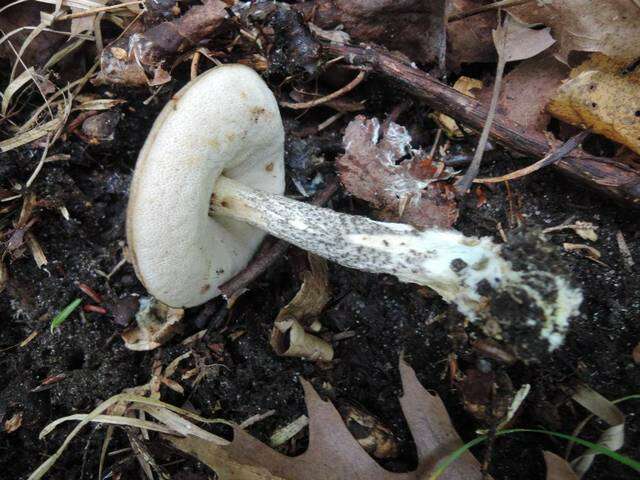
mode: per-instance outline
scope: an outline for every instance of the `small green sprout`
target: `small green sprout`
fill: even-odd
[[[81,304],[81,298],[77,298],[68,305],[53,318],[50,325],[50,329],[51,333],[64,322],[77,307]]]

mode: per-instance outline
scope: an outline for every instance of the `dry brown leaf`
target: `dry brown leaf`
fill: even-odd
[[[495,61],[496,55],[492,40],[492,30],[496,28],[497,18],[495,12],[486,12],[447,24],[447,39],[448,43],[447,62],[457,70],[462,63],[488,62]],[[484,0],[451,0],[451,9],[450,15],[468,10],[485,4]]]
[[[632,0],[556,0],[550,1],[532,1],[524,5],[510,8],[507,10],[525,23],[540,23],[552,28],[553,37],[559,42],[558,58],[566,64],[570,51],[598,52],[630,61],[640,57],[640,7]]]
[[[276,322],[294,319],[298,321],[305,326],[310,326],[323,310],[330,298],[330,292],[328,276],[328,268],[326,260],[312,254],[308,255],[310,270],[303,272],[303,283],[299,291],[291,301],[281,309],[276,318]]]
[[[543,453],[547,471],[546,476],[546,480],[578,480],[579,477],[576,475],[567,461],[557,455],[547,451],[544,451]]]
[[[128,37],[123,38],[103,50],[101,57],[101,70],[95,83],[110,83],[128,85],[157,85],[168,82],[171,78],[164,67],[167,61],[190,45],[195,45],[203,39],[212,35],[223,23],[227,16],[226,9],[228,5],[219,0],[206,0],[203,5],[193,6],[181,17],[171,21],[165,21],[141,33],[135,33]]]
[[[514,400],[515,394],[510,378],[505,374],[492,371],[486,373],[476,369],[467,369],[456,384],[461,394],[464,408],[478,420],[488,424],[495,424],[500,420],[505,419]]]
[[[437,62],[441,58],[446,41],[445,28],[445,0],[432,0],[428,2],[421,0],[322,0],[318,2],[308,2],[314,13],[313,20],[316,25],[324,29],[332,29],[341,24],[354,41],[374,42],[393,50],[399,50],[413,60],[425,63]]]
[[[540,53],[550,47],[556,41],[551,37],[549,28],[539,29],[534,29],[511,16],[507,15],[504,22],[492,32],[494,44],[498,54],[506,63],[530,58]]]
[[[174,446],[204,463],[214,470],[222,480],[273,479],[302,480],[412,480],[423,479],[435,467],[438,462],[461,446],[462,442],[452,425],[443,403],[437,395],[430,394],[420,384],[413,370],[401,360],[400,367],[404,395],[400,399],[402,409],[415,442],[420,466],[412,473],[392,473],[382,468],[363,450],[347,429],[338,412],[331,403],[323,401],[309,383],[302,380],[309,417],[309,446],[306,452],[296,457],[288,457],[273,450],[236,426],[234,430],[234,439],[229,445],[221,446],[194,437],[180,438],[165,436]],[[466,452],[441,475],[441,480],[480,480],[482,476],[480,465],[470,452]]]
[[[579,385],[572,399],[588,410],[594,415],[605,421],[609,426],[602,433],[598,439],[597,444],[615,452],[624,446],[625,436],[625,416],[615,404],[586,385]],[[580,478],[588,471],[599,452],[590,449],[572,461],[571,466],[577,473]]]
[[[545,109],[548,102],[555,93],[562,81],[568,76],[569,70],[566,66],[551,56],[540,56],[523,61],[507,74],[504,78],[498,102],[498,112],[522,126],[522,132],[530,131],[541,132],[545,131],[550,118]],[[482,101],[488,104],[491,96],[491,88],[486,88],[479,96]]]
[[[552,115],[567,123],[585,128],[590,128],[593,132],[603,135],[612,140],[624,144],[637,153],[640,153],[640,71],[636,70],[623,74],[626,65],[600,54],[594,54],[590,59],[571,71],[570,80],[563,84],[549,104],[548,109]],[[640,18],[640,7],[637,14]]]
[[[305,358],[313,360],[332,361],[334,352],[330,344],[324,340],[305,331],[307,329],[317,333],[322,325],[316,320],[330,299],[330,294],[328,276],[328,268],[326,260],[312,254],[308,254],[310,269],[304,272],[302,286],[291,302],[283,307],[276,318],[271,335],[270,344],[278,355]]]
[[[343,139],[346,153],[337,159],[336,166],[342,183],[351,194],[369,202],[382,211],[382,216],[388,220],[401,220],[419,227],[437,227],[448,228],[457,220],[458,211],[453,191],[449,185],[435,180],[442,179],[440,169],[432,165],[430,160],[423,152],[411,152],[410,147],[411,138],[405,128],[391,122],[384,133],[377,118],[367,119],[363,116],[358,116],[347,126]],[[410,154],[412,158],[395,165],[397,161]]]

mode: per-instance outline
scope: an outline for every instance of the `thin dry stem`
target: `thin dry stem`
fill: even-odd
[[[486,5],[484,5],[457,13],[453,14],[448,17],[448,22],[455,22],[474,15],[497,9],[502,8],[512,7],[522,5],[531,1],[532,0],[502,0]]]
[[[489,109],[473,159],[462,179],[457,183],[456,188],[459,194],[464,194],[469,188],[472,182],[477,176],[489,136],[496,111],[504,70],[506,63],[506,57],[501,53],[499,53],[499,57],[496,71],[496,75],[494,85],[491,101]],[[502,48],[498,49],[499,52],[504,51],[504,43]]]
[[[296,109],[307,109],[326,103],[339,97],[352,90],[360,84],[364,79],[366,75],[366,71],[360,71],[356,77],[353,80],[343,87],[330,94],[323,97],[306,102],[297,103],[285,102],[280,102],[280,105],[287,108]]]
[[[95,8],[88,10],[80,12],[75,12],[70,14],[66,14],[59,17],[55,20],[61,21],[95,15],[102,12],[106,12],[128,7],[134,5],[138,5],[143,2],[140,0],[133,1],[125,2],[119,4]]]
[[[497,177],[474,179],[472,183],[499,183],[520,178],[539,170],[560,160],[572,151],[591,133],[590,130],[585,130],[572,137],[559,148],[553,151],[538,161],[528,166],[510,173]]]

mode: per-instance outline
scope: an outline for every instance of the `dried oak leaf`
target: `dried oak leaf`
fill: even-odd
[[[640,153],[640,73],[636,70],[624,74],[625,64],[600,54],[593,54],[591,58],[571,71],[570,79],[561,86],[548,106],[549,112],[555,117],[572,125],[585,127],[614,141],[624,144],[636,153]]]
[[[101,70],[95,83],[109,83],[135,86],[158,85],[169,81],[170,77],[163,67],[166,62],[189,46],[193,45],[210,36],[222,26],[227,17],[226,4],[220,0],[205,0],[204,4],[191,7],[184,15],[174,20],[163,22],[141,33],[135,33],[119,40],[103,50],[101,57]]]
[[[382,217],[388,220],[401,220],[419,227],[434,227],[449,228],[457,220],[458,212],[454,193],[449,184],[435,181],[441,178],[440,169],[433,167],[421,152],[411,152],[410,147],[411,138],[404,127],[391,122],[384,133],[377,118],[368,119],[360,115],[350,122],[345,131],[343,139],[346,153],[337,159],[336,166],[342,183],[351,194],[369,202],[382,211]],[[406,154],[412,157],[397,164]]]
[[[272,479],[302,480],[416,480],[426,478],[439,461],[461,446],[462,442],[452,425],[443,403],[437,395],[432,395],[421,386],[413,370],[401,360],[400,370],[404,394],[399,401],[416,445],[419,462],[416,471],[405,473],[392,473],[382,468],[364,451],[349,432],[336,409],[331,403],[323,401],[309,383],[302,380],[309,417],[309,446],[306,452],[296,457],[290,457],[283,455],[257,440],[238,427],[234,427],[234,440],[228,445],[217,445],[195,437],[180,438],[164,436],[178,449],[193,456],[213,469],[222,480]],[[441,480],[478,480],[482,478],[480,465],[470,452],[466,452],[441,475]]]
[[[445,25],[445,0],[439,0],[347,0],[321,0],[317,2],[306,2],[309,13],[313,12],[312,22],[323,29],[332,29],[341,24],[354,41],[374,42],[393,50],[400,51],[415,61],[430,63],[438,61],[443,54],[446,42]]]
[[[565,63],[571,51],[600,52],[610,56],[632,61],[640,56],[640,9],[634,0],[602,0],[595,2],[591,0],[555,0],[557,1],[531,2],[521,6],[511,7],[507,10],[522,21],[528,23],[540,23],[551,27],[553,36],[559,42],[558,58]]]

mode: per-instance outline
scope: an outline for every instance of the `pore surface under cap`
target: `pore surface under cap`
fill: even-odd
[[[242,65],[228,65],[212,69],[188,84],[173,97],[159,115],[139,155],[131,186],[127,217],[127,238],[137,275],[150,293],[163,302],[174,307],[189,307],[203,303],[220,294],[218,286],[240,271],[247,264],[265,235],[262,231],[245,223],[225,218],[212,218],[208,214],[215,181],[221,174],[257,189],[280,194],[284,192],[284,132],[276,100],[272,93],[256,72]]]

